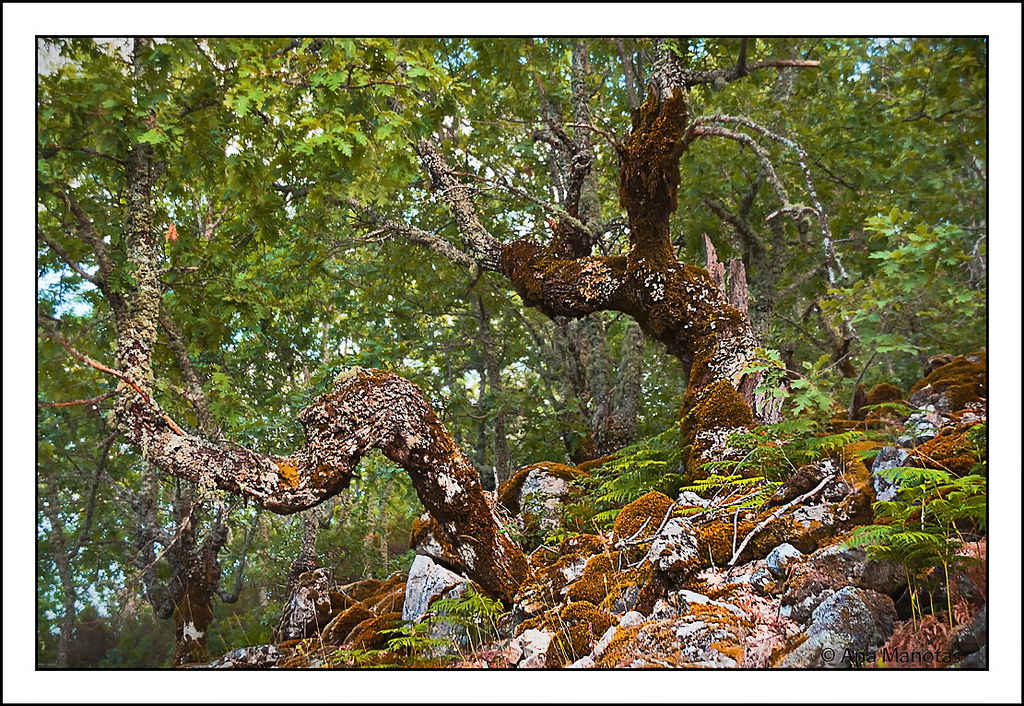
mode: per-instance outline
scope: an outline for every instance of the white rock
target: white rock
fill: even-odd
[[[516,668],[537,669],[545,667],[547,650],[553,637],[551,633],[535,629],[525,631],[512,641],[520,651],[521,658]]]
[[[596,659],[602,655],[614,637],[617,631],[617,626],[610,626],[605,632],[595,646],[592,652],[592,656]]]
[[[691,491],[683,491],[677,498],[676,503],[682,506],[689,505],[693,506],[706,507],[709,505],[709,501],[703,498]]]
[[[455,587],[466,584],[467,579],[438,565],[427,556],[419,555],[415,559],[409,572],[402,615],[404,621],[417,622],[424,616],[433,598],[442,594],[450,594]]]
[[[586,655],[567,667],[571,669],[587,669],[595,667],[595,662],[593,658],[588,655]]]
[[[646,619],[643,614],[637,611],[630,611],[622,615],[618,623],[620,627],[627,627],[639,624],[646,621]],[[664,603],[664,601],[659,600],[658,603]]]
[[[520,490],[520,504],[521,512],[529,512],[537,517],[542,529],[550,530],[556,528],[559,522],[559,509],[563,498],[569,491],[569,482],[548,472],[543,468],[537,468],[530,471],[526,476]]]

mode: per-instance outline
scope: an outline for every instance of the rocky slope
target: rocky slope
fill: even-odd
[[[459,600],[480,595],[460,573],[458,560],[423,516],[413,529],[412,542],[418,555],[406,574],[336,586],[324,568],[303,575],[282,617],[276,643],[238,649],[205,666],[244,668],[360,667],[365,666],[552,668],[684,667],[698,668],[917,667],[987,667],[986,544],[982,527],[965,519],[953,521],[944,567],[912,566],[892,553],[886,560],[854,542],[857,527],[895,522],[875,504],[903,497],[891,468],[939,469],[960,478],[978,472],[977,435],[985,421],[985,352],[940,360],[908,394],[909,415],[893,416],[894,403],[902,403],[902,392],[890,385],[865,391],[866,409],[834,422],[835,429],[878,429],[874,439],[845,444],[796,469],[753,507],[743,486],[726,486],[703,496],[688,490],[673,498],[653,490],[622,507],[608,533],[570,533],[558,544],[540,544],[530,555],[530,577],[511,606],[489,614],[458,614]],[[491,497],[494,513],[515,536],[551,536],[558,531],[577,482],[595,468],[544,463],[523,467]]]

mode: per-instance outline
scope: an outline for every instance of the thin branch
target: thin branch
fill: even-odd
[[[171,429],[180,436],[185,436],[185,432],[168,416],[136,382],[123,372],[116,370],[94,360],[73,348],[55,327],[47,325],[42,326],[49,337],[53,338],[75,358],[81,362],[100,371],[114,376],[121,380],[138,393],[145,403],[160,415]]]
[[[804,501],[812,497],[822,490],[829,482],[835,478],[835,474],[830,474],[823,479],[814,489],[796,498],[785,504],[755,526],[739,546],[728,563],[729,566],[734,566],[743,551],[754,536],[772,522],[780,517],[789,509],[795,505]]]
[[[102,280],[94,275],[90,274],[83,269],[80,264],[73,260],[61,246],[55,241],[46,235],[40,228],[36,229],[37,238],[41,240],[52,250],[75,272],[84,279],[101,288],[103,287]]]
[[[113,390],[91,399],[74,400],[62,402],[37,402],[37,407],[63,407],[79,405],[94,405],[99,403],[116,395],[117,391]]]
[[[847,280],[848,276],[835,249],[827,214],[817,192],[808,164],[808,156],[805,150],[794,140],[778,134],[745,117],[719,114],[696,119],[694,124],[721,123],[732,123],[746,127],[766,137],[782,144],[796,153],[809,196],[821,230],[825,251],[827,270],[830,283],[836,285],[836,270],[842,280]],[[789,206],[788,201],[784,201],[784,206]]]
[[[701,119],[696,119],[691,133],[694,137],[701,136],[717,136],[737,141],[753,150],[761,163],[767,179],[779,199],[785,206],[789,206],[791,202],[786,191],[777,175],[766,150],[750,136],[744,133],[725,128],[709,126],[701,124]]]
[[[445,257],[454,263],[466,267],[471,267],[476,264],[474,258],[457,248],[440,235],[418,228],[410,224],[390,219],[369,206],[349,197],[338,197],[335,201],[350,208],[377,226],[409,241],[426,246]]]
[[[697,85],[724,81],[728,83],[744,77],[752,71],[770,68],[816,68],[820,66],[820,62],[815,60],[799,60],[789,59],[761,61],[747,64],[743,55],[744,63],[733,68],[707,71],[700,71],[684,70],[681,75],[681,87],[691,87]]]

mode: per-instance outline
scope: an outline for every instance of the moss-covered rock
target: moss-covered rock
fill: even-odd
[[[968,475],[979,461],[977,445],[967,436],[971,425],[944,427],[937,436],[915,448],[911,454],[912,463],[916,466],[947,471],[957,476]]]
[[[672,499],[658,491],[651,491],[625,506],[616,517],[613,529],[613,539],[617,547],[621,548],[626,558],[630,563],[638,561],[647,551],[651,541],[674,504]]]
[[[574,662],[589,653],[597,641],[615,621],[610,614],[589,602],[583,601],[568,604],[559,614],[559,628],[549,646],[546,659],[546,667],[559,667]]]
[[[987,397],[987,353],[983,350],[973,354],[955,357],[949,362],[936,368],[923,379],[914,385],[909,396],[910,405],[920,407],[932,404],[939,413],[947,413],[964,409],[969,403],[981,401]]]
[[[540,544],[545,534],[557,528],[560,520],[560,507],[572,490],[572,481],[586,474],[571,466],[552,462],[530,464],[518,470],[497,489],[497,501],[510,513],[517,516],[522,536],[520,542],[529,548]]]

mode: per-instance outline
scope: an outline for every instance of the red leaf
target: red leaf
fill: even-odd
[[[171,242],[176,242],[178,239],[178,235],[175,224],[172,222],[169,226],[165,234],[165,240]]]

